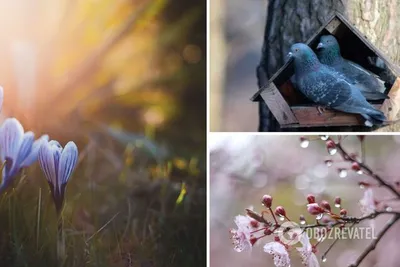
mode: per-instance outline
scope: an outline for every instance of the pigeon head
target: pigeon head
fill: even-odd
[[[306,71],[318,69],[320,63],[317,57],[311,48],[305,44],[301,43],[297,43],[292,45],[290,51],[289,56],[294,59],[295,67],[297,72],[302,71]]]
[[[333,35],[325,35],[320,37],[320,41],[317,47],[318,52],[318,57],[323,64],[331,65],[332,64],[341,59],[339,43]]]

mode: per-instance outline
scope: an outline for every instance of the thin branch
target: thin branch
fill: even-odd
[[[355,267],[359,266],[364,259],[369,253],[375,249],[378,243],[389,229],[400,219],[400,215],[396,215],[390,220],[388,222],[378,235],[376,239],[370,243],[370,244],[363,252],[356,261],[356,262],[349,266],[350,267]]]
[[[350,156],[342,147],[340,142],[336,143],[336,145],[339,152],[342,156],[344,160],[349,161],[356,162],[360,167],[363,172],[379,182],[380,185],[385,187],[389,190],[393,192],[399,199],[400,197],[400,192],[399,192],[391,185],[383,180],[380,176],[373,172],[371,168],[370,168],[364,163],[359,161],[355,158]]]

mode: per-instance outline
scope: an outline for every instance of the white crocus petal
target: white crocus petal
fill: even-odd
[[[272,255],[273,257],[274,263],[276,267],[290,267],[290,260],[289,255],[285,247],[285,246],[278,242],[271,242],[264,245],[264,252],[265,252]]]
[[[22,126],[18,120],[14,118],[7,118],[2,125],[0,132],[1,161],[3,161],[8,158],[10,160],[15,161],[18,155],[19,149],[23,140],[24,130]]]
[[[66,145],[62,151],[58,169],[58,176],[60,191],[61,189],[61,185],[65,184],[68,180],[72,173],[76,165],[78,157],[78,149],[75,143],[71,141],[66,144]]]
[[[56,183],[56,170],[52,149],[49,142],[44,142],[41,146],[38,153],[38,159],[41,167],[49,183],[53,185],[53,187]]]
[[[42,135],[42,136],[33,142],[31,151],[21,164],[22,169],[23,168],[28,167],[34,163],[37,159],[38,157],[38,153],[40,148],[43,143],[48,143],[49,137],[48,135]]]
[[[359,201],[361,211],[363,216],[365,216],[369,215],[374,212],[375,212],[376,208],[373,192],[371,188],[367,188],[369,189],[365,190],[363,198]]]

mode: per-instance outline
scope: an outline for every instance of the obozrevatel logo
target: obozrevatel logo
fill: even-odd
[[[279,238],[281,242],[287,245],[293,245],[299,242],[300,240],[301,234],[303,233],[303,229],[296,223],[291,221],[287,221],[289,222],[282,223],[279,228],[274,232],[277,233]]]

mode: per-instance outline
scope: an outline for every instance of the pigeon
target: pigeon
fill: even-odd
[[[381,125],[386,119],[385,115],[368,103],[366,99],[357,87],[347,81],[339,74],[331,68],[321,63],[312,49],[305,44],[298,43],[291,46],[291,52],[287,55],[294,60],[295,79],[298,88],[307,98],[320,105],[344,112],[356,114],[360,114],[365,120],[365,125],[371,127],[374,125]]]
[[[389,97],[383,93],[386,89],[383,81],[379,79],[379,76],[365,69],[359,65],[351,61],[345,59],[341,56],[339,44],[334,36],[330,35],[321,36],[320,41],[317,47],[317,52],[320,62],[329,66],[341,74],[345,76],[347,81],[353,84],[360,89],[362,94],[369,100],[373,100],[388,99]]]

